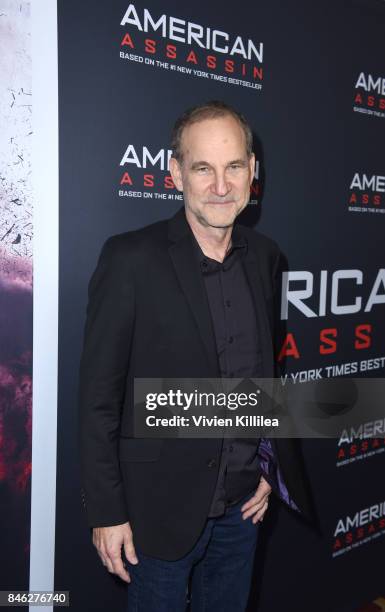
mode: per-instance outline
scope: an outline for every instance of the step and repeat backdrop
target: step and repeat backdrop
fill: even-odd
[[[225,100],[245,114],[254,129],[258,165],[245,221],[275,239],[288,259],[290,274],[281,314],[287,330],[276,352],[288,376],[301,383],[315,376],[383,376],[385,371],[385,159],[383,149],[385,133],[385,5],[380,2],[286,2],[275,0],[247,3],[151,1],[129,3],[119,0],[111,2],[59,2],[60,264],[58,462],[55,588],[71,588],[73,610],[125,610],[125,587],[105,572],[92,546],[80,503],[75,430],[77,373],[85,313],[87,284],[104,241],[109,235],[137,228],[172,215],[183,203],[181,194],[175,189],[168,170],[171,125],[187,107],[212,99]],[[267,612],[279,610],[353,612],[385,597],[383,562],[385,549],[384,422],[378,424],[378,439],[364,439],[371,426],[362,414],[362,428],[355,432],[341,431],[340,439],[303,441],[303,450],[323,533],[313,533],[282,506],[269,516],[256,562],[252,609]]]
[[[277,345],[277,360],[282,364],[284,375],[299,384],[315,378],[385,376],[385,4],[380,0],[343,0],[311,3],[258,0],[253,3],[193,2],[148,0],[144,3],[58,0],[59,158],[59,317],[55,590],[69,590],[72,611],[126,610],[126,586],[106,571],[94,550],[81,503],[77,441],[77,384],[89,280],[105,238],[172,216],[183,204],[183,196],[175,189],[169,173],[170,134],[174,121],[186,108],[215,98],[233,105],[247,117],[254,129],[257,161],[251,199],[242,221],[275,239],[287,258],[289,273],[282,278],[281,320],[285,330]],[[302,448],[320,524],[320,533],[311,530],[278,501],[266,519],[256,561],[250,610],[265,612],[288,610],[322,612],[366,612],[385,609],[383,562],[385,550],[385,420],[373,422],[363,411],[361,423],[353,430],[342,430],[336,439],[302,441]],[[12,525],[4,548],[12,551],[3,588],[27,588],[31,457],[32,237],[28,136],[31,110],[28,44],[29,3],[21,3],[18,9],[3,1],[1,59],[12,85],[0,99],[0,109],[10,142],[1,171],[0,296],[0,487],[2,524]],[[47,80],[47,104],[52,83]]]

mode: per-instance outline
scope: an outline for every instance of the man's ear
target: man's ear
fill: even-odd
[[[183,191],[183,186],[181,166],[177,159],[175,157],[171,157],[169,163],[170,174],[177,189],[181,192]]]
[[[249,165],[251,177],[251,179],[250,183],[251,185],[255,177],[255,157],[254,153],[252,153],[249,160]]]

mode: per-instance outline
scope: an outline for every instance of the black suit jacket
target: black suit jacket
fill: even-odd
[[[89,298],[80,373],[79,398],[80,451],[83,483],[83,499],[90,526],[111,526],[129,520],[134,534],[134,542],[145,554],[171,560],[180,558],[190,550],[198,538],[207,517],[216,483],[221,450],[221,439],[133,439],[133,377],[150,378],[220,377],[215,341],[204,283],[194,249],[193,238],[182,208],[172,219],[155,223],[140,230],[113,236],[106,241],[89,284]],[[274,241],[248,228],[239,226],[248,241],[245,268],[254,299],[263,361],[263,377],[270,378],[275,375],[273,358],[274,304],[280,251]],[[308,517],[311,513],[303,476],[301,457],[293,440],[277,439],[272,441],[289,493],[303,514]]]

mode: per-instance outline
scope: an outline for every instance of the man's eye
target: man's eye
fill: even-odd
[[[241,164],[231,164],[230,167],[230,169],[235,170],[242,168]]]
[[[198,167],[197,170],[197,171],[201,173],[205,173],[208,169],[208,167],[204,166],[200,166],[202,167]]]

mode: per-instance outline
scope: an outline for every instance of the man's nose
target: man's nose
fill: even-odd
[[[215,173],[214,180],[212,185],[212,189],[215,194],[219,196],[224,196],[228,194],[231,188],[230,182],[226,181],[226,177],[224,172],[219,172],[219,171]]]

